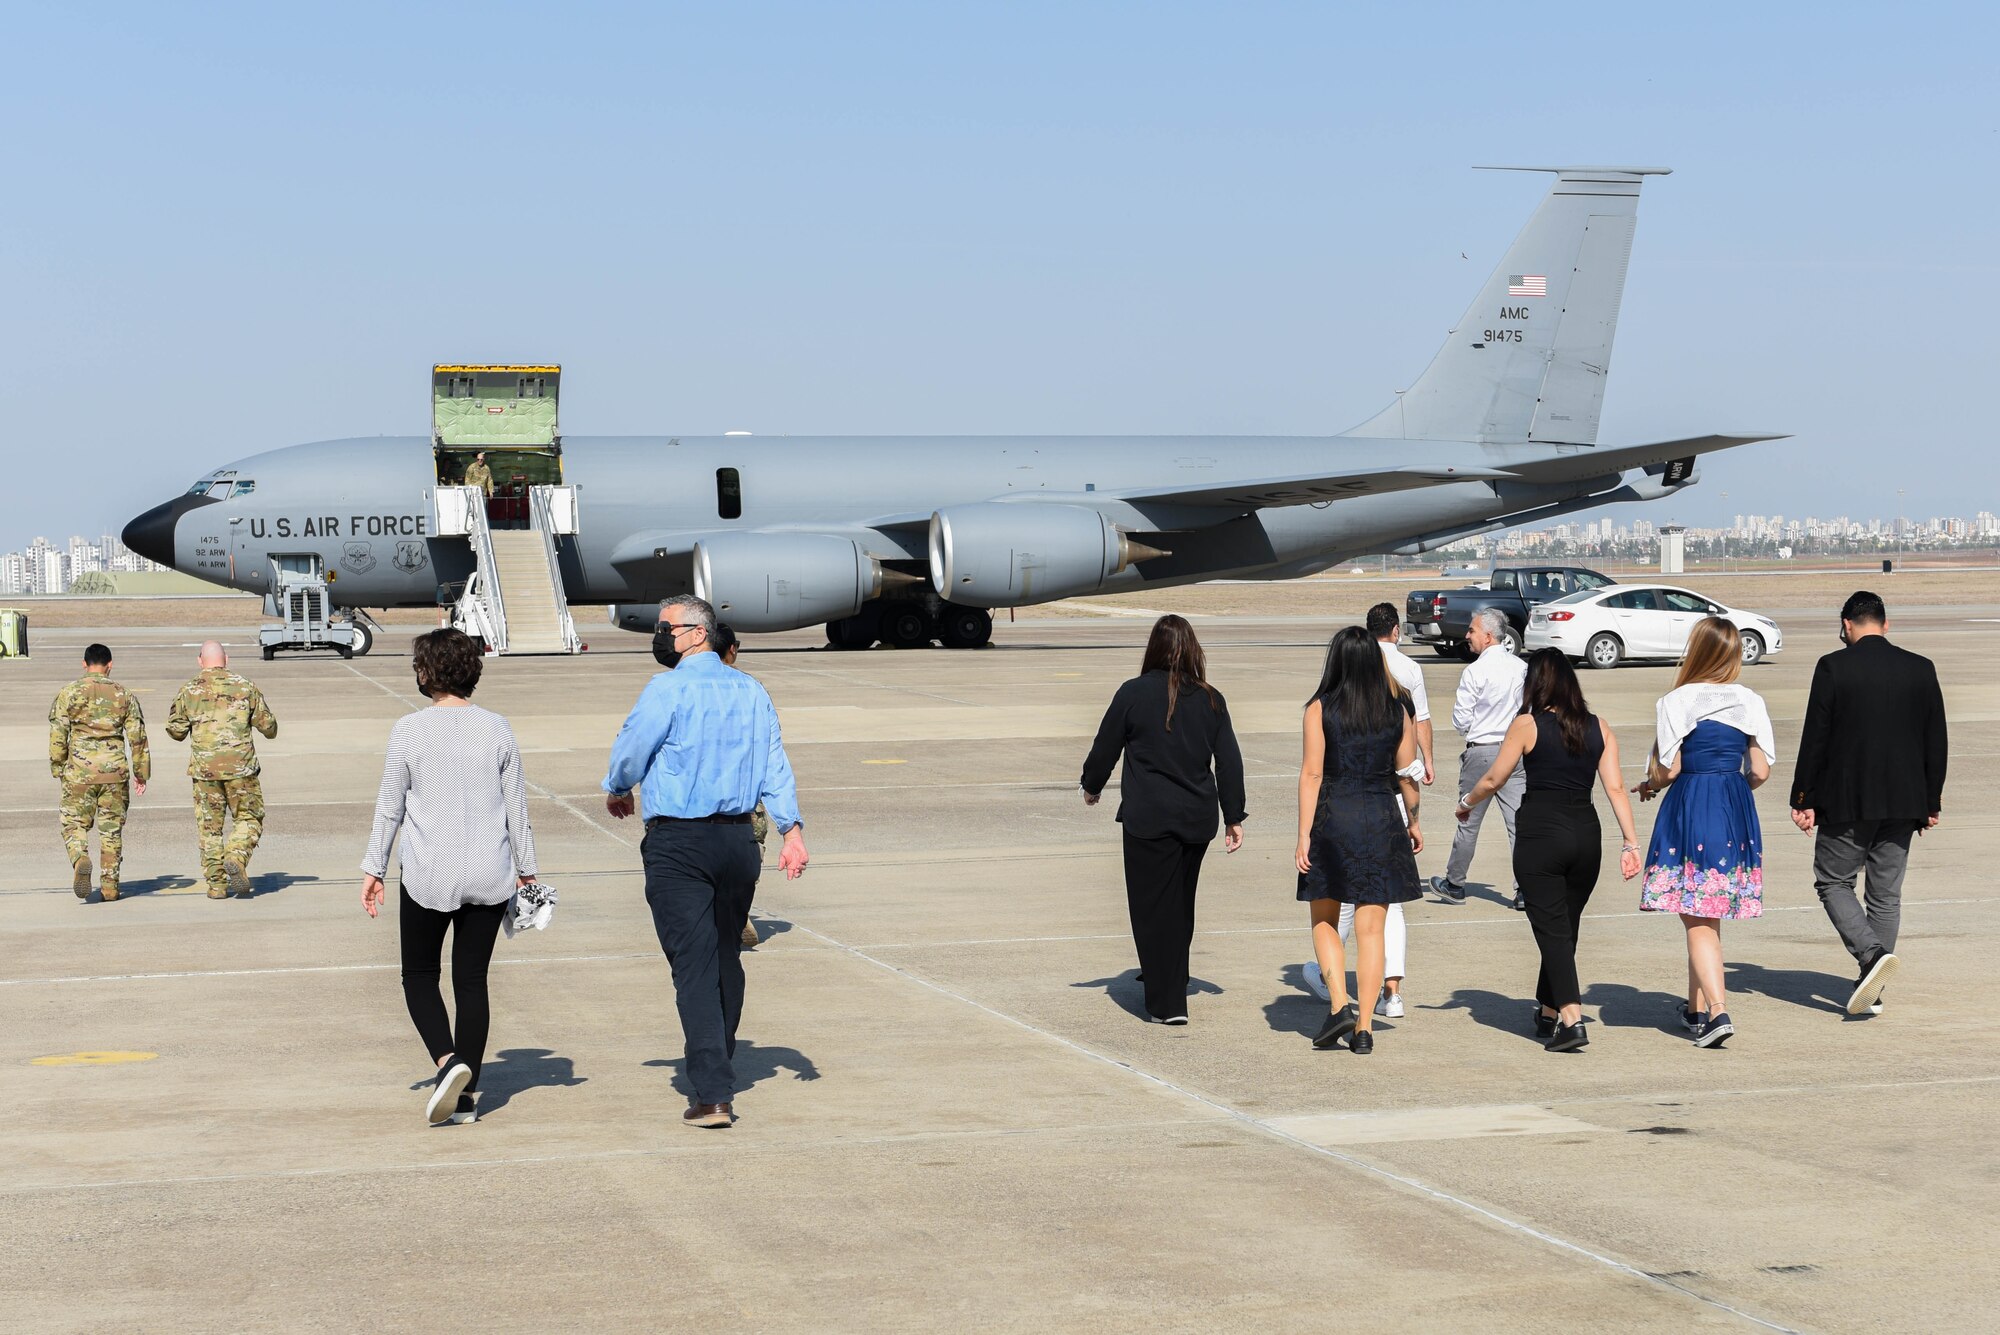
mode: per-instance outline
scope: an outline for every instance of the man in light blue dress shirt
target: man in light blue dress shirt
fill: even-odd
[[[685,595],[662,603],[655,657],[674,670],[657,674],[645,686],[614,743],[604,788],[608,813],[621,819],[634,814],[634,789],[647,827],[642,846],[646,895],[660,942],[671,966],[693,1098],[682,1122],[695,1127],[728,1127],[733,1119],[734,1073],[731,1065],[744,994],[741,940],[761,862],[750,815],[761,800],[784,841],[778,864],[789,880],[798,878],[808,863],[793,778],[773,703],[758,681],[723,664],[712,648],[716,613],[705,600]]]

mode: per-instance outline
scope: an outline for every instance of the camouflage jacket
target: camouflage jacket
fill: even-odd
[[[476,462],[467,468],[465,475],[465,485],[480,487],[485,496],[490,498],[495,492],[495,481],[489,465]]]
[[[258,687],[224,667],[206,669],[183,686],[175,697],[166,726],[167,734],[175,740],[190,739],[189,776],[209,780],[242,778],[259,774],[260,766],[251,729],[274,739],[278,724]]]
[[[61,688],[50,708],[50,764],[53,775],[70,784],[116,783],[133,777],[142,785],[151,779],[151,764],[142,711],[136,696],[107,676],[91,673]]]

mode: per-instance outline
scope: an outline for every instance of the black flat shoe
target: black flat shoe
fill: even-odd
[[[1558,1024],[1558,1017],[1543,1015],[1538,1004],[1534,1009],[1534,1032],[1536,1037],[1546,1042],[1555,1034]]]
[[[1367,1054],[1372,1053],[1374,1046],[1372,1031],[1356,1031],[1349,1037],[1349,1047],[1352,1052],[1358,1054]]]
[[[1357,1024],[1357,1013],[1355,1005],[1351,1002],[1339,1010],[1332,1012],[1312,1040],[1312,1045],[1317,1049],[1326,1049],[1336,1047],[1340,1039],[1354,1032]]]
[[[1546,1045],[1546,1050],[1553,1052],[1568,1052],[1578,1050],[1588,1045],[1585,1021],[1579,1020],[1575,1025],[1557,1024]]]

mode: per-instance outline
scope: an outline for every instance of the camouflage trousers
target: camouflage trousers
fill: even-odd
[[[88,856],[88,833],[95,825],[100,838],[100,863],[103,879],[116,883],[122,858],[122,836],[130,800],[129,781],[122,780],[109,783],[85,784],[63,783],[60,803],[61,825],[65,848],[72,866]]]
[[[204,879],[209,886],[226,885],[225,860],[246,866],[260,839],[265,812],[259,776],[217,780],[193,779],[193,797],[198,826]],[[234,816],[235,824],[225,841],[225,815]]]

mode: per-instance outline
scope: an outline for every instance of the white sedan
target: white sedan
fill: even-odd
[[[1574,593],[1531,609],[1524,649],[1554,648],[1595,668],[1610,668],[1625,660],[1680,660],[1694,626],[1708,616],[1719,616],[1735,624],[1742,636],[1744,665],[1751,665],[1782,648],[1782,634],[1776,623],[1761,615],[1730,608],[1683,588],[1661,585],[1614,585]]]

